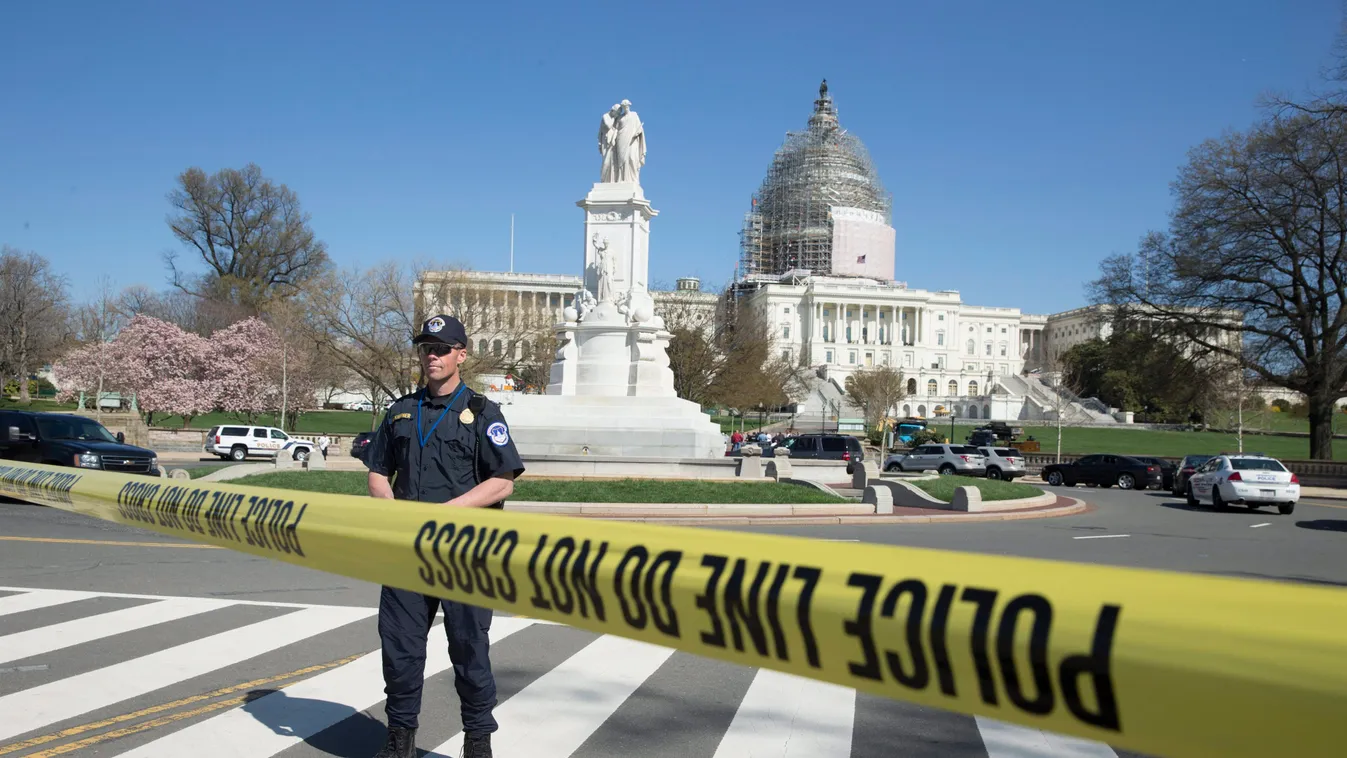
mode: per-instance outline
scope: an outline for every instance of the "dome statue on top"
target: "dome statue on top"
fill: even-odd
[[[644,128],[637,113],[631,109],[631,102],[624,99],[618,104],[613,105],[609,112],[603,115],[598,136],[598,146],[602,157],[601,174],[601,183],[629,182],[639,184],[639,170],[645,164],[646,148]]]

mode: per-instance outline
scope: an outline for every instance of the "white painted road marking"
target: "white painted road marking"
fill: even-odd
[[[672,649],[605,634],[498,706],[494,713],[502,728],[492,736],[493,750],[498,755],[550,757],[571,755],[674,653]],[[464,738],[463,731],[451,738],[424,758],[449,758],[460,755]]]
[[[5,615],[44,608],[91,598],[98,597],[96,593],[60,590],[41,590],[27,591],[19,590],[25,594],[0,597],[0,615]],[[0,587],[0,590],[7,590],[12,588]]]
[[[981,716],[975,716],[976,723],[988,753],[988,758],[1116,758],[1117,754],[1106,744],[1010,724]]]
[[[1073,539],[1078,540],[1096,539],[1121,538],[1130,537],[1130,534],[1107,534],[1105,535],[1086,535],[1073,537]]]
[[[241,662],[375,614],[377,610],[339,607],[305,609],[189,642],[144,656],[0,697],[0,741]]]
[[[374,651],[355,661],[262,697],[245,705],[193,725],[123,754],[120,758],[156,758],[160,756],[192,755],[201,758],[231,758],[235,756],[274,756],[354,714],[367,710],[384,700],[381,651]],[[533,624],[532,620],[519,617],[495,617],[492,622],[489,639],[494,644]],[[451,665],[446,646],[435,642],[432,629],[424,676],[428,679],[448,669]]]
[[[785,756],[792,758],[828,758],[850,755],[854,720],[856,691],[852,689],[761,668],[755,676],[713,758]]]
[[[1270,525],[1270,522],[1265,522],[1263,523],[1251,525],[1250,529],[1251,528],[1256,528],[1268,526]]]

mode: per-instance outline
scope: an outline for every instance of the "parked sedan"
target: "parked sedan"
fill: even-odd
[[[1116,484],[1122,489],[1160,488],[1163,480],[1159,467],[1128,456],[1107,454],[1088,455],[1073,462],[1046,465],[1042,471],[1042,477],[1049,484],[1055,486],[1071,486],[1082,484],[1110,487]]]
[[[1177,466],[1173,463],[1157,457],[1149,456],[1131,456],[1142,462],[1159,467],[1162,477],[1162,482],[1161,487],[1167,490],[1174,491]]]
[[[353,438],[350,448],[350,455],[355,458],[362,459],[374,435],[374,432],[361,432]]]
[[[1188,455],[1181,460],[1176,469],[1173,479],[1171,491],[1174,496],[1183,496],[1186,492],[1188,480],[1198,468],[1215,456],[1209,455]]]

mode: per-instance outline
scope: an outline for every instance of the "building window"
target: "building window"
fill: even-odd
[[[970,362],[965,364],[966,369],[971,370],[977,370],[978,364],[974,362]]]
[[[948,394],[951,396],[958,396],[958,388],[957,381],[951,379],[948,383]]]
[[[938,385],[936,380],[932,379],[927,382],[927,392],[928,396],[935,396],[938,391]]]
[[[985,354],[988,358],[992,356],[992,343],[986,343],[984,347],[985,347]]]
[[[790,358],[790,350],[782,350],[781,359],[789,364]]]
[[[488,349],[488,341],[484,339],[480,339],[478,345],[478,352],[483,355],[487,353]]]
[[[937,331],[936,335],[937,339],[937,346],[944,346],[945,343],[944,338],[945,336],[943,331]]]
[[[848,343],[852,343],[852,329],[849,323],[845,330],[845,338]]]
[[[500,357],[503,352],[503,344],[501,340],[494,340],[492,347],[492,352],[494,356]]]
[[[942,311],[942,313],[939,313],[937,317],[938,321],[944,321],[945,319],[945,315]]]
[[[827,342],[831,341],[830,336],[831,331],[828,325],[823,326],[823,341]]]
[[[889,366],[891,362],[891,355],[888,351],[882,352],[882,365]]]
[[[999,373],[1002,375],[1008,375],[1008,364],[999,364]]]
[[[857,361],[857,352],[853,350],[848,352],[848,359],[849,365],[856,365]]]
[[[791,312],[791,308],[787,305],[784,309],[784,314],[789,315]]]
[[[825,363],[831,364],[834,360],[834,354],[832,350],[825,350]]]
[[[909,379],[907,383],[907,395],[915,395],[917,392],[917,387],[918,387],[916,379]]]
[[[986,332],[989,334],[993,333],[993,329],[990,325],[986,328]]]
[[[904,362],[903,360],[904,367],[911,368],[914,364],[914,355],[910,352],[906,352],[904,355]],[[911,392],[915,393],[915,385],[913,391]]]
[[[976,355],[975,344],[974,340],[971,339],[967,341],[966,346],[967,354],[971,356]]]
[[[1007,352],[1008,348],[1006,343],[1002,342],[1000,345],[1000,357],[1007,357]]]
[[[1008,333],[1007,332],[1007,328],[1003,326],[1001,329],[1001,333],[1004,334]]]
[[[969,382],[968,389],[968,394],[970,397],[974,397],[978,395],[978,382],[974,380]]]
[[[938,355],[936,363],[936,368],[943,370],[946,366],[945,359],[945,355]]]
[[[864,358],[864,362],[865,366],[870,367],[874,366],[874,353],[871,351],[866,351]]]
[[[785,324],[782,328],[782,339],[790,339],[790,326]]]
[[[868,343],[869,338],[868,337],[868,327],[863,327],[861,331],[861,341],[864,343]]]

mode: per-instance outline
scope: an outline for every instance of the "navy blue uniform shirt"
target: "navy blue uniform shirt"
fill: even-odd
[[[499,405],[483,397],[476,403],[482,407],[470,423],[464,424],[460,417],[476,393],[462,384],[462,389],[437,397],[428,396],[424,388],[394,401],[371,441],[364,461],[371,472],[391,477],[394,498],[427,502],[445,502],[469,491],[480,482],[511,471],[517,478],[525,470]],[[502,502],[490,507],[502,508]]]

